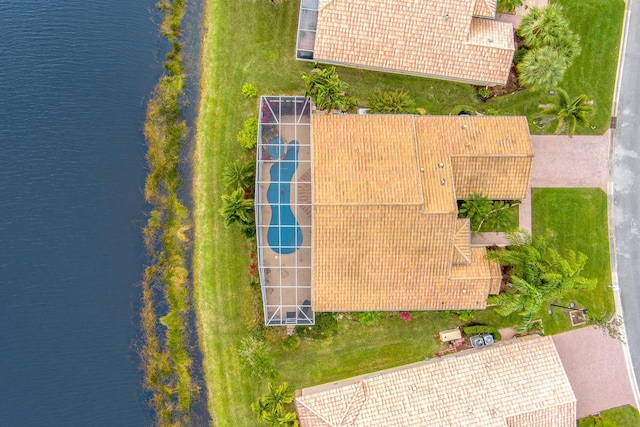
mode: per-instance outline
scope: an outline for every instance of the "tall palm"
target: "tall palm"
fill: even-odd
[[[533,49],[527,52],[520,63],[518,63],[517,68],[519,75],[519,79],[521,84],[534,90],[547,89],[554,87],[561,81],[567,68],[567,61],[559,55],[557,51],[550,47],[547,46],[539,48]]]
[[[248,162],[237,160],[236,161],[227,165],[223,172],[223,178],[227,186],[234,188],[240,187],[244,189],[251,189],[254,187],[255,171],[255,166],[253,162]]]
[[[268,423],[273,427],[297,427],[299,424],[295,412],[285,412],[282,410],[276,409],[266,413],[263,420]]]
[[[254,203],[253,200],[245,198],[245,192],[242,188],[238,188],[230,194],[221,195],[223,206],[218,212],[224,217],[225,225],[228,226],[237,222],[244,226],[253,224]]]
[[[555,104],[545,105],[541,106],[543,115],[559,120],[555,131],[557,135],[565,128],[568,135],[572,137],[575,132],[577,125],[586,126],[590,125],[588,119],[593,111],[593,102],[588,100],[587,95],[583,94],[580,95],[572,101],[565,90],[558,88],[556,92]]]

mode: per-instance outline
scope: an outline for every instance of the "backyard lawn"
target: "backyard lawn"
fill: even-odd
[[[596,290],[586,292],[570,291],[562,301],[558,301],[559,305],[566,305],[572,301],[582,308],[588,308],[590,316],[597,316],[603,313],[614,313],[613,293],[610,287],[611,277],[608,232],[607,196],[601,189],[532,188],[532,234],[544,233],[549,228],[557,234],[553,246],[560,251],[571,250],[582,252],[589,258],[581,276],[588,278],[596,278],[598,282]],[[549,307],[545,307],[542,316],[545,334],[553,334],[572,328],[566,310],[556,308],[551,316],[546,311]]]
[[[221,206],[220,195],[225,192],[222,176],[224,166],[238,158],[250,159],[250,155],[241,151],[236,136],[246,118],[257,113],[257,101],[242,97],[241,88],[247,82],[256,85],[260,94],[302,94],[304,90],[300,74],[313,68],[313,64],[295,61],[294,54],[299,1],[270,2],[266,1],[237,2],[205,0],[203,53],[199,112],[193,161],[193,186],[195,231],[193,261],[194,296],[200,346],[204,355],[204,369],[209,409],[217,426],[254,425],[256,419],[249,406],[265,389],[265,382],[257,381],[242,370],[238,349],[242,338],[249,336],[250,320],[255,318],[255,307],[248,272],[252,248],[235,228],[225,228],[218,211]],[[303,342],[297,350],[288,353],[281,349],[277,336],[270,338],[281,380],[288,380],[295,386],[305,386],[419,360],[437,350],[439,345],[432,335],[440,328],[459,323],[455,314],[418,313],[411,322],[403,322],[397,317],[387,318],[369,327],[344,319],[340,320],[340,333],[325,341]],[[584,52],[567,74],[565,87],[572,95],[582,90],[596,99],[598,117],[591,132],[601,132],[606,126],[612,93],[618,38],[623,8],[622,0],[584,0],[573,8],[571,20],[580,26]],[[522,92],[481,104],[476,98],[473,86],[421,78],[339,68],[341,78],[352,85],[351,93],[364,105],[370,93],[379,89],[405,89],[428,114],[447,114],[455,105],[468,104],[480,109],[497,108],[503,113],[534,116],[543,97]],[[474,319],[497,326],[515,323],[515,319],[503,319],[489,310],[474,314]],[[595,311],[610,308],[611,301],[596,306],[597,301],[577,300]],[[587,253],[591,260],[598,259],[596,254],[575,244],[575,248]],[[558,206],[547,212],[553,217],[557,216]],[[594,274],[603,272],[595,268]]]

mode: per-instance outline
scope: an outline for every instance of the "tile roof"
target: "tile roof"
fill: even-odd
[[[495,18],[497,4],[497,0],[476,0],[473,11],[474,16],[482,17]]]
[[[531,336],[525,339],[507,341],[477,350],[472,350],[444,358],[431,360],[303,390],[297,393],[295,404],[301,427],[378,426],[426,426],[573,427],[576,422],[576,400],[552,340],[548,337]]]
[[[491,7],[495,11],[495,0],[450,0],[436,1],[390,0],[320,0],[314,48],[314,61],[387,71],[491,85],[506,84],[512,62],[514,50],[513,27],[510,23],[472,17],[473,14],[491,17]]]
[[[312,298],[315,311],[479,309],[486,307],[486,298],[490,291],[499,287],[496,270],[484,258],[484,248],[469,248],[469,226],[457,219],[456,195],[479,192],[493,198],[515,199],[525,197],[533,156],[526,117],[482,117],[386,115],[313,115],[312,120],[313,135],[312,172],[313,237],[312,242]],[[463,169],[467,164],[477,169],[470,171]]]

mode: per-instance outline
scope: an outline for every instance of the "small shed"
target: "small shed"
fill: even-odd
[[[440,338],[442,342],[447,342],[454,341],[461,338],[462,337],[461,332],[459,328],[452,328],[454,329],[449,329],[441,331],[439,333]]]

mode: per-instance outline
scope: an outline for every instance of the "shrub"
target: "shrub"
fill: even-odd
[[[243,149],[247,151],[251,150],[255,148],[257,144],[258,124],[258,117],[250,117],[244,122],[243,129],[237,134],[237,139]]]
[[[368,312],[361,312],[357,314],[358,320],[361,323],[366,326],[369,326],[373,324],[378,322],[382,317],[383,312],[366,311]]]
[[[415,103],[413,99],[409,95],[409,93],[403,90],[398,90],[394,91],[379,91],[370,95],[369,100],[369,109],[371,113],[388,114],[411,114],[416,112]]]
[[[492,108],[490,108],[485,111],[482,113],[486,116],[498,116],[503,115],[501,111],[498,109]]]
[[[481,100],[485,101],[489,98],[490,94],[490,93],[487,87],[480,87],[478,90],[478,95],[483,99]]]
[[[500,13],[506,13],[513,14],[515,11],[515,9],[523,4],[522,0],[498,0],[497,3],[497,11]]]
[[[472,326],[468,326],[463,328],[464,334],[467,336],[479,335],[484,334],[491,334],[496,341],[502,338],[500,333],[497,328],[491,326],[485,325],[476,325]]]
[[[331,313],[315,313],[315,326],[300,326],[296,328],[298,335],[302,338],[306,338],[322,340],[333,336],[338,333],[338,325],[337,318]]]
[[[451,110],[450,115],[476,115],[477,111],[473,107],[466,105],[457,105]]]
[[[258,90],[256,86],[250,83],[245,83],[242,88],[242,94],[247,98],[253,98],[257,97],[258,93]]]
[[[300,337],[296,335],[288,335],[283,341],[282,345],[285,350],[292,351],[296,349],[300,344]]]
[[[514,62],[515,64],[519,64],[522,60],[528,51],[525,47],[518,49],[514,54]]]
[[[475,314],[475,310],[460,310],[462,311],[457,311],[456,313],[458,317],[459,321],[465,323],[471,320]]]
[[[356,102],[355,98],[348,96],[346,90],[350,87],[346,82],[341,81],[334,67],[316,68],[307,73],[302,73],[302,78],[305,83],[305,95],[311,98],[318,109],[330,111],[334,110],[345,111],[354,106]]]
[[[273,378],[277,375],[274,366],[273,356],[270,353],[268,345],[264,342],[252,337],[242,339],[240,347],[238,351],[241,359],[241,364],[248,375],[259,378]]]

